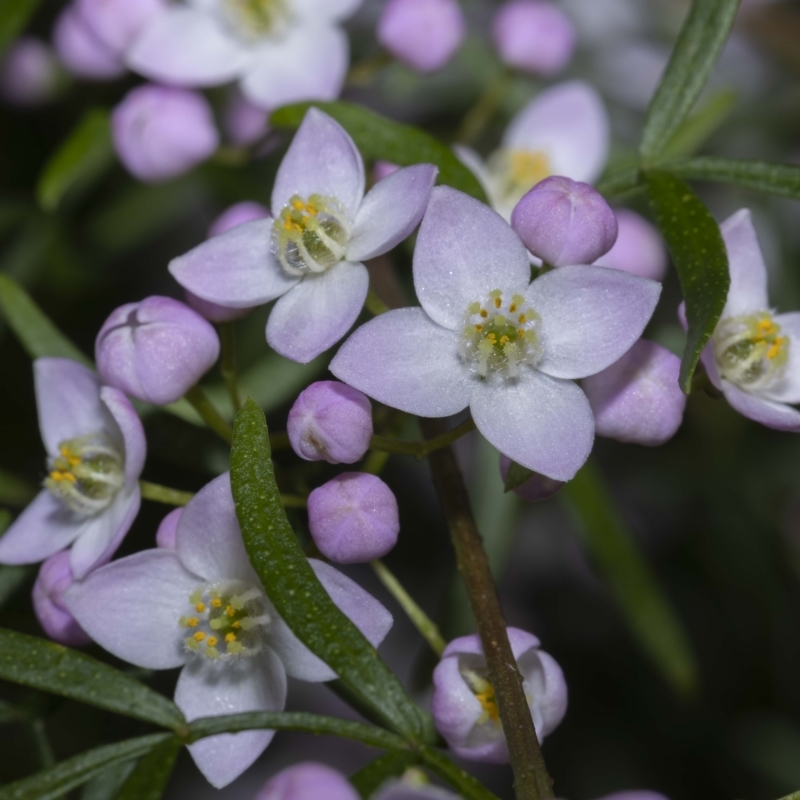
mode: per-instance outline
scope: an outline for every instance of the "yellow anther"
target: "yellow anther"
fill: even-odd
[[[186,622],[187,627],[196,628],[199,623],[199,619],[196,617],[191,617],[193,618],[189,618]]]
[[[521,328],[517,330],[517,336],[520,338],[525,338],[526,332],[524,329]]]
[[[476,696],[484,711],[492,721],[499,721],[499,712],[496,701],[493,687],[489,686],[484,692],[477,693]]]
[[[538,151],[515,150],[510,153],[510,170],[512,181],[521,186],[532,187],[551,174],[551,167],[547,155]]]
[[[225,610],[225,614],[230,617],[232,617],[236,614],[236,610],[232,605],[228,605]]]
[[[216,597],[211,600],[211,603],[212,607],[216,608],[220,608],[222,605],[222,600],[218,597]]]
[[[50,474],[51,479],[57,482],[62,481],[66,481],[72,484],[76,484],[77,480],[76,476],[70,472],[54,470]]]
[[[241,621],[236,620],[238,621],[233,622],[231,627],[237,629],[241,628]]]
[[[488,334],[487,338],[493,345],[496,344],[497,339],[496,335],[493,331],[492,333]]]
[[[504,334],[500,339],[500,344],[504,345],[505,344],[510,342],[510,338],[506,335]]]
[[[768,350],[766,355],[767,359],[772,360],[776,358],[780,353],[784,344],[784,340],[781,336],[772,343]]]
[[[483,325],[477,324],[474,326],[476,331],[479,332],[483,331]]]
[[[211,648],[215,647],[218,642],[217,638],[213,636],[211,636],[207,638],[206,643],[209,648]]]
[[[236,636],[234,633],[230,632],[231,633],[226,634],[225,639],[226,643],[230,643],[236,641]]]
[[[206,633],[202,631],[198,631],[193,635],[193,639],[198,642],[202,642],[206,637]]]
[[[487,310],[482,308],[479,313],[482,318],[484,318],[488,317],[488,312]]]
[[[494,305],[497,309],[501,308],[502,303],[502,299],[499,296],[494,298]]]
[[[305,210],[305,205],[299,198],[291,201],[291,206],[296,210],[301,211]]]
[[[509,312],[513,313],[516,312],[517,308],[517,304],[512,302],[509,307]]]
[[[527,321],[527,317],[524,313],[519,315],[518,320],[519,324],[523,324]]]
[[[203,602],[199,602],[195,604],[195,608],[198,613],[202,613],[206,610],[206,606]]]

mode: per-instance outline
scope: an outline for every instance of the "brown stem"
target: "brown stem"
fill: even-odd
[[[554,797],[551,779],[547,771],[523,688],[522,679],[513,656],[506,629],[506,622],[503,615],[480,534],[475,522],[465,484],[452,447],[448,446],[431,453],[430,460],[434,480],[447,521],[456,555],[458,568],[463,578],[485,654],[489,681],[493,686],[504,731],[508,745],[517,800],[547,800]],[[425,438],[435,438],[445,433],[442,420],[419,419]]]

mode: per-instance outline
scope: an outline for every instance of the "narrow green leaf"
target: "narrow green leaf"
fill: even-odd
[[[424,765],[434,773],[447,782],[459,792],[460,796],[469,800],[498,800],[497,796],[484,787],[479,781],[439,751],[431,747],[425,746],[420,750]]]
[[[739,97],[736,91],[727,89],[717,92],[703,107],[683,121],[663,150],[661,155],[661,159],[670,159],[688,156],[694,153],[702,147],[729,117]]]
[[[115,800],[120,790],[136,765],[134,761],[125,761],[110,766],[87,783],[83,788],[80,800]]]
[[[153,749],[141,759],[132,771],[114,800],[161,800],[172,773],[174,766],[182,745],[181,740],[171,737]]]
[[[400,777],[408,768],[420,763],[420,755],[414,751],[402,751],[400,752],[389,752],[367,765],[349,778],[350,782],[359,793],[363,800],[368,800],[377,789],[390,778]]]
[[[739,4],[739,0],[695,0],[680,33],[666,69],[647,111],[639,152],[645,162],[651,161],[660,155],[694,105],[705,85],[712,69],[730,33]]]
[[[0,800],[53,800],[96,777],[110,767],[141,757],[170,738],[172,734],[162,733],[137,738],[97,748],[62,762],[52,768],[0,788]]]
[[[185,722],[180,711],[170,700],[121,672],[82,653],[42,639],[0,628],[0,679],[50,692],[113,712],[179,731],[185,729]]]
[[[8,276],[0,274],[0,312],[32,359],[47,356],[69,358],[91,366],[91,362],[50,320],[22,287]]]
[[[738,160],[710,157],[697,157],[666,162],[661,169],[679,178],[720,182],[800,200],[800,166],[767,162]]]
[[[649,200],[677,271],[685,300],[688,325],[687,340],[682,360],[679,380],[682,390],[687,393],[691,390],[691,381],[702,351],[713,332],[725,305],[730,283],[727,254],[718,225],[710,212],[687,184],[667,173],[653,171],[645,175]]]
[[[590,460],[563,489],[562,495],[578,522],[578,529],[590,554],[605,578],[633,634],[656,667],[679,694],[689,694],[696,690],[698,678],[695,660],[681,623],[632,535],[619,516],[596,468]]]
[[[780,799],[781,800],[800,800],[800,790],[798,790],[798,791],[791,794]]]
[[[419,163],[434,163],[439,169],[438,181],[468,194],[486,203],[486,196],[479,182],[468,168],[462,164],[451,149],[429,134],[415,127],[397,123],[361,106],[344,102],[323,103],[315,102],[290,105],[279,109],[272,114],[271,123],[274,127],[296,129],[301,123],[309,107],[314,106],[329,114],[346,129],[365,158],[386,160],[401,166],[407,166]]]
[[[640,189],[642,185],[640,171],[638,167],[632,167],[628,166],[614,171],[604,177],[597,186],[597,191],[609,200],[635,191]]]
[[[249,713],[205,718],[193,721],[189,726],[191,740],[195,741],[204,737],[221,733],[259,729],[290,730],[315,734],[326,734],[359,741],[370,746],[391,750],[401,750],[409,748],[404,739],[386,730],[355,721],[303,712],[253,712]]]
[[[11,41],[22,33],[38,8],[42,0],[3,0],[0,4],[0,56]]]
[[[236,418],[231,459],[231,481],[236,510],[248,555],[273,604],[295,634],[313,652],[329,665],[350,688],[394,729],[408,737],[420,738],[424,731],[422,716],[397,679],[385,665],[375,650],[351,621],[333,602],[316,576],[301,549],[286,516],[275,479],[264,412],[249,398]]]
[[[114,153],[111,138],[109,112],[104,109],[92,109],[86,113],[76,127],[53,155],[45,166],[38,183],[37,194],[41,207],[47,211],[55,210],[68,190],[80,185],[86,185],[98,177],[113,163]]]

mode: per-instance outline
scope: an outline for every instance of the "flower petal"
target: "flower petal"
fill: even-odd
[[[270,315],[266,329],[267,341],[274,350],[285,357],[300,363],[307,363],[339,341],[353,325],[361,312],[369,288],[369,276],[364,264],[344,261],[335,265],[322,274],[306,276],[301,282],[276,303]]]
[[[387,252],[409,236],[419,223],[426,209],[439,168],[429,164],[419,164],[398,170],[376,184],[365,197],[358,211],[347,253],[348,259],[355,261],[366,260]]]
[[[50,454],[57,453],[60,442],[88,434],[116,428],[107,409],[100,399],[100,381],[95,372],[78,362],[61,358],[39,358],[34,363],[34,378],[40,430],[45,447]]]
[[[252,63],[246,72],[240,85],[243,93],[254,105],[270,109],[284,105],[304,101],[328,101],[337,99],[343,87],[349,62],[349,42],[343,30],[322,21],[313,25],[295,25],[282,40],[269,42],[257,50]]]
[[[491,290],[498,289],[514,293],[524,291],[530,280],[529,260],[524,246],[515,232],[497,213],[479,201],[449,187],[440,186],[433,189],[418,235],[413,262],[414,285],[421,305],[434,321],[447,328],[460,330],[467,307],[474,301],[483,302]]]
[[[198,585],[199,579],[183,568],[175,552],[155,549],[140,552],[109,564],[91,573],[84,581],[74,583],[65,595],[65,605],[91,638],[115,656],[143,668],[154,669],[170,669],[185,664],[187,654],[183,645],[183,632],[179,624],[180,617],[190,609],[189,596]]]
[[[134,42],[126,57],[128,68],[151,79],[175,85],[192,86],[215,86],[232,80],[242,73],[250,58],[249,50],[227,33],[225,29],[210,13],[183,6],[174,6],[157,15]]]
[[[537,368],[555,378],[576,379],[595,374],[619,359],[641,335],[652,315],[661,292],[661,285],[657,282],[619,271],[596,266],[567,266],[547,273],[533,282],[525,297],[541,318],[543,354]]]
[[[233,663],[216,665],[194,658],[181,672],[173,699],[189,721],[205,717],[260,711],[282,711],[285,705],[287,688],[285,672],[278,656],[267,647],[262,652],[250,658],[242,658]],[[255,730],[232,734],[220,734],[202,739],[188,747],[197,766],[209,782],[218,789],[228,785],[252,765],[272,740],[275,730]]]
[[[146,455],[146,439],[141,420],[127,397],[120,390],[110,387],[103,387],[100,391],[100,399],[106,406],[118,425],[122,435],[125,452],[125,476],[126,484],[130,486],[136,483],[142,471]]]
[[[467,407],[472,389],[471,375],[460,359],[457,351],[459,334],[436,325],[421,308],[406,308],[387,312],[359,327],[341,347],[330,365],[330,370],[336,377],[386,405],[426,417],[447,417]]]
[[[389,611],[378,601],[356,583],[330,565],[315,559],[309,559],[309,563],[333,601],[351,620],[374,647],[378,647],[392,627],[393,619]],[[279,655],[290,677],[309,682],[322,682],[335,679],[337,674],[300,641],[282,618],[276,615],[269,630],[270,644]]]
[[[272,211],[276,218],[295,193],[306,199],[313,194],[339,199],[348,213],[350,220],[354,220],[364,195],[365,178],[363,161],[351,138],[343,128],[329,116],[315,108],[310,108],[306,114],[278,170],[272,194]]]
[[[742,415],[775,430],[800,433],[800,411],[788,405],[745,392],[726,380],[722,380],[721,384],[723,393],[729,404]]]
[[[47,489],[40,492],[7,530],[0,540],[0,564],[27,564],[39,562],[68,547],[83,531],[83,521],[66,508],[62,502]]]
[[[236,579],[260,585],[246,553],[233,501],[229,473],[225,473],[204,486],[186,506],[177,526],[176,537],[176,551],[183,565],[189,570],[210,582]]]
[[[749,209],[741,209],[722,223],[720,227],[728,255],[731,282],[725,307],[722,313],[722,318],[740,315],[768,309],[767,273],[761,250]]]
[[[555,379],[535,370],[526,370],[514,383],[503,379],[482,382],[476,388],[471,399],[470,406],[476,426],[489,442],[501,452],[521,465],[559,481],[569,481],[585,462],[592,448],[594,436],[594,419],[586,396],[574,382]]]
[[[788,349],[788,360],[785,365],[783,378],[777,383],[761,393],[768,399],[782,403],[800,403],[800,312],[775,315],[774,320],[781,328],[781,336],[789,336]]]
[[[608,156],[610,136],[610,126],[607,114],[599,94],[587,83],[575,80],[558,84],[540,94],[516,116],[506,130],[503,141],[504,146],[511,149],[545,153],[549,160],[551,174],[565,176],[577,181],[592,183],[601,174]]]
[[[180,285],[202,299],[234,308],[245,308],[263,304],[282,295],[298,282],[297,278],[287,275],[273,256],[272,219],[265,219],[245,223],[210,239],[183,255],[172,260],[169,265],[169,271]]]
[[[343,20],[355,13],[365,0],[293,0],[292,9],[299,16],[320,20],[331,21]]]

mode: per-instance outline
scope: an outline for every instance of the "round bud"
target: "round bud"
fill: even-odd
[[[234,145],[244,147],[255,144],[269,132],[269,112],[265,109],[250,102],[238,89],[234,88],[229,93],[223,112],[222,125],[227,139]]]
[[[400,529],[398,506],[394,494],[381,479],[371,474],[350,472],[343,473],[312,492],[308,499],[309,530],[316,546],[325,557],[334,562],[343,564],[365,562],[384,556],[395,546]]]
[[[591,264],[612,248],[617,236],[617,221],[614,213],[600,194],[589,185],[560,176],[554,176],[545,179],[524,195],[512,212],[511,224],[529,251],[549,265],[554,267],[581,264]]]
[[[85,23],[96,37],[100,41],[113,52],[122,55],[145,26],[152,19],[166,8],[165,0],[75,0],[75,5]]]
[[[61,72],[56,58],[49,46],[39,39],[27,36],[18,39],[8,47],[0,65],[0,95],[6,102],[23,107],[36,107],[52,99],[58,91],[61,80]]]
[[[448,63],[460,46],[466,34],[466,22],[457,0],[389,0],[378,23],[377,36],[380,43],[396,58],[417,72],[428,73],[441,69]]]
[[[253,201],[243,201],[229,207],[217,217],[210,227],[208,233],[208,238],[219,235],[250,221],[271,217],[269,210],[260,203]]]
[[[53,44],[60,61],[69,72],[79,77],[100,80],[109,80],[122,76],[126,70],[120,56],[99,40],[88,26],[75,6],[69,4],[57,18],[52,35]]]
[[[177,527],[184,510],[182,507],[178,507],[166,515],[159,525],[156,534],[156,546],[161,549],[176,550],[176,537]]]
[[[32,592],[34,611],[44,631],[51,639],[67,646],[74,647],[86,645],[92,641],[70,613],[63,601],[64,594],[74,582],[70,561],[70,551],[64,550],[46,560],[41,567]]]
[[[545,499],[553,495],[563,487],[565,483],[534,472],[532,476],[523,483],[513,489],[514,494],[529,502],[534,502]],[[511,459],[501,453],[500,460],[500,470],[503,481],[506,481],[511,463]]]
[[[182,89],[147,84],[132,89],[112,112],[112,133],[115,149],[124,166],[136,177],[145,182],[163,181],[186,172],[212,155],[220,144],[210,105],[200,93]]]
[[[653,280],[662,281],[666,275],[668,264],[668,257],[664,242],[658,230],[649,222],[638,214],[627,209],[618,209],[616,213],[618,232],[616,243],[607,253],[595,262],[599,266],[611,267]]]
[[[391,162],[383,160],[376,160],[373,166],[373,179],[376,183],[394,173],[398,171],[401,167]]]
[[[502,61],[508,66],[526,72],[548,77],[560,72],[569,64],[576,46],[576,33],[570,18],[556,5],[538,0],[512,0],[501,7],[495,17],[492,30],[494,42]]]
[[[290,442],[295,454],[308,461],[324,460],[332,464],[343,463],[351,464],[360,460],[368,450],[373,430],[370,401],[363,393],[343,383],[336,381],[320,381],[310,385],[298,397],[289,413],[287,427]]]
[[[312,762],[307,762],[294,765],[283,770],[268,781],[255,798],[255,800],[324,800],[359,800],[359,794],[345,777],[335,770],[325,765]]]
[[[138,303],[127,304],[115,310],[100,329],[95,345],[95,350],[98,372],[105,383],[141,400],[158,405],[166,405],[179,399],[198,382],[217,360],[220,348],[219,339],[213,327],[197,313],[182,303],[167,297],[152,296]]]
[[[654,446],[665,443],[675,434],[681,425],[687,397],[679,387],[680,358],[656,343],[639,339],[623,357],[601,372],[582,380],[582,386],[595,416],[596,434],[623,442]]]
[[[433,674],[434,690],[431,703],[431,709],[437,729],[457,756],[469,760],[493,763],[509,763],[509,754],[500,719],[494,688],[488,679],[484,652],[479,636],[475,634],[456,639],[449,643]],[[528,701],[537,735],[541,741],[558,726],[566,713],[567,701],[567,687],[562,670],[552,657],[539,649],[539,640],[530,633],[509,626],[507,631],[513,654],[523,679],[523,688]]]

